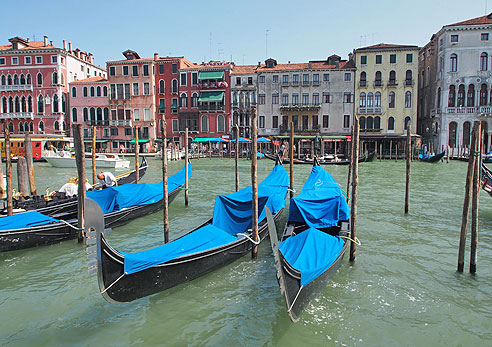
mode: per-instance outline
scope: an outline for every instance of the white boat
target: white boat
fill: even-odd
[[[122,159],[116,154],[104,154],[96,154],[95,163],[97,168],[111,168],[115,169],[124,168],[129,168],[130,162],[129,160]],[[66,154],[65,151],[62,155],[56,156],[45,157],[46,161],[54,167],[67,168],[76,168],[76,163],[75,156]],[[92,167],[92,158],[90,154],[88,156],[86,153],[86,167]]]

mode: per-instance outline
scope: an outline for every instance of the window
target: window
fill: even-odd
[[[298,105],[299,103],[299,94],[295,93],[293,94],[292,95],[292,104],[294,105]]]
[[[305,93],[303,93],[302,96],[302,105],[308,105],[309,103],[309,94]]]
[[[114,76],[116,75],[115,68],[114,66],[110,66],[109,70],[109,74],[110,76]]]
[[[177,93],[178,91],[178,81],[175,79],[173,79],[172,82],[172,93]]]
[[[143,64],[143,71],[142,75],[145,76],[149,76],[149,65],[145,64],[144,66]]]
[[[481,33],[481,40],[484,41],[488,41],[489,39],[489,34],[487,33]]]
[[[448,98],[448,107],[455,107],[455,103],[456,101],[455,96],[456,98],[455,91],[455,87],[454,85],[450,85],[449,87]]]
[[[51,62],[52,64],[56,64],[57,62],[57,56],[51,56]]]
[[[322,127],[325,128],[329,128],[329,115],[323,115],[323,123]]]
[[[390,54],[390,59],[389,59],[391,64],[396,64],[397,62],[397,58],[396,54]]]
[[[165,113],[165,99],[159,99],[159,105],[158,107],[159,113]]]
[[[288,105],[289,95],[287,94],[282,94],[282,105]]]
[[[198,107],[198,95],[197,93],[193,93],[191,97],[191,107]]]
[[[303,74],[303,84],[309,84],[309,74]]]
[[[83,87],[83,97],[87,97],[88,95],[88,88],[87,87]]]
[[[134,119],[134,121],[140,121],[140,109],[134,109],[133,113]]]
[[[260,116],[259,119],[259,128],[265,128],[265,116]]]
[[[146,108],[145,110],[144,108],[144,121],[150,121],[151,119],[150,113],[150,109]]]
[[[42,84],[43,77],[41,73],[39,72],[37,75],[36,79],[37,81],[37,86],[42,86],[43,82]]]
[[[76,96],[76,87],[72,87],[72,97],[75,98]]]
[[[125,136],[131,136],[132,134],[132,128],[125,128]]]
[[[408,53],[407,55],[406,53],[406,63],[413,63],[413,55],[412,53]]]
[[[32,64],[32,58],[29,56],[27,56],[23,59],[25,60],[25,64]]]
[[[279,95],[278,93],[276,94],[272,94],[272,104],[278,104],[279,102]]]
[[[265,94],[259,94],[259,98],[258,102],[260,105],[264,105],[265,103]]]
[[[277,75],[273,75],[272,83],[278,84],[279,82],[279,76]]]
[[[99,86],[97,86],[96,91],[96,95],[97,97],[101,97],[101,87]]]
[[[5,58],[1,57],[3,58],[0,58],[0,65],[5,65],[6,63],[6,62]]]
[[[295,74],[291,77],[293,77],[293,85],[298,85],[299,83],[299,75],[297,74]]]
[[[44,100],[42,95],[39,95],[38,99],[37,108],[37,112],[39,113],[43,113],[44,111]]]
[[[374,106],[377,107],[381,107],[381,94],[380,92],[376,92],[375,94],[374,101]]]
[[[123,76],[128,76],[129,74],[129,66],[123,66],[122,68],[122,72]]]
[[[217,118],[217,132],[225,132],[225,119],[223,115],[219,115]]]
[[[388,120],[388,131],[394,131],[394,126],[395,122],[394,117],[389,117]]]
[[[475,89],[473,84],[470,84],[468,87],[467,100],[467,106],[470,107],[474,107],[475,105]]]
[[[330,74],[328,73],[324,73],[323,76],[323,81],[325,82],[329,82],[330,78]]]
[[[172,66],[172,73],[175,74],[177,73],[177,63],[173,63]]]
[[[360,59],[360,63],[363,65],[366,65],[367,63],[367,56],[365,55],[361,55]]]
[[[331,103],[331,95],[328,93],[324,92],[322,95],[322,102],[325,103]]]
[[[248,85],[252,85],[253,83],[253,78],[252,77],[248,77]]]
[[[344,92],[343,98],[343,102],[346,103],[351,103],[353,102],[352,97],[354,95],[349,92]]]
[[[129,83],[125,83],[124,86],[124,99],[130,99],[131,95],[130,94],[130,85]]]
[[[133,96],[139,96],[139,83],[133,83]]]
[[[201,119],[201,130],[202,132],[206,132],[210,131],[208,129],[208,117],[205,115],[203,115]]]
[[[172,119],[172,132],[177,132],[179,131],[178,126],[178,119]]]
[[[318,93],[314,93],[313,95],[312,102],[313,105],[317,105],[321,104],[319,102],[319,95]]]
[[[457,72],[457,67],[458,59],[457,54],[451,54],[450,59],[450,72]]]
[[[187,84],[187,78],[186,73],[181,73],[180,78],[180,85],[182,86],[186,86]]]
[[[459,40],[459,35],[455,34],[453,35],[451,35],[450,38],[450,42],[455,43],[457,43]]]
[[[488,54],[486,52],[482,52],[480,56],[480,71],[487,71],[488,69]]]
[[[375,59],[375,63],[378,64],[382,64],[382,55],[376,55]]]
[[[395,92],[391,91],[389,94],[388,99],[388,103],[389,103],[388,107],[391,108],[395,108]]]
[[[319,74],[313,74],[313,84],[319,84]]]
[[[90,88],[90,96],[93,97],[95,96],[95,89],[92,85]]]
[[[404,125],[404,130],[408,130],[407,129],[411,122],[411,118],[407,116],[406,118],[405,116]]]
[[[144,82],[144,86],[143,95],[150,95],[150,83],[148,82]]]
[[[193,85],[197,85],[198,83],[198,73],[196,72],[192,72],[192,83]]]
[[[180,106],[180,107],[187,108],[188,106],[188,99],[186,94],[184,93],[183,92],[180,96],[179,102]]]
[[[289,81],[289,75],[283,75],[282,78],[282,84],[284,85],[288,85]]]
[[[19,63],[18,57],[12,57],[11,60],[11,64],[14,65],[18,65]]]
[[[351,73],[345,73],[344,76],[344,81],[351,81]]]
[[[35,59],[36,64],[42,64],[43,62],[43,57],[41,56],[36,56]]]
[[[241,84],[241,77],[236,77],[236,86],[242,85]]]
[[[405,108],[411,108],[412,106],[412,93],[409,91],[408,90],[405,94]]]
[[[120,99],[124,99],[124,89],[123,84],[118,84],[116,85],[117,99],[122,100]]]
[[[164,74],[164,64],[159,64],[159,74]]]
[[[379,116],[377,116],[374,118],[373,129],[375,130],[379,130],[381,129],[380,125],[381,119]]]
[[[103,89],[103,96],[106,97],[108,96],[108,90],[107,86],[104,86]]]
[[[344,115],[343,129],[344,128],[349,128],[350,126],[350,115]]]
[[[133,65],[132,68],[132,76],[138,76],[139,74],[138,69],[139,71],[138,66],[139,65]]]
[[[259,76],[259,83],[265,83],[265,77],[266,76],[263,75]]]
[[[72,122],[77,122],[77,109],[74,107],[72,110]]]

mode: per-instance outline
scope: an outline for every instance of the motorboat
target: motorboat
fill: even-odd
[[[95,161],[96,167],[101,168],[111,168],[115,169],[124,168],[129,168],[130,161],[125,159],[120,158],[117,154],[107,153],[99,153],[95,155]],[[45,157],[46,161],[54,167],[67,168],[76,168],[76,160],[74,155],[70,153],[65,152],[61,152],[60,155],[56,156]],[[92,167],[92,154],[86,154],[86,167]]]

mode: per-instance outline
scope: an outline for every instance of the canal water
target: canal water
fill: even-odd
[[[480,228],[477,275],[456,273],[458,243],[467,163],[457,162],[431,164],[412,162],[410,213],[404,216],[405,161],[361,163],[357,229],[362,245],[358,247],[356,262],[351,265],[346,257],[339,271],[321,294],[309,307],[297,324],[290,323],[277,283],[273,258],[268,241],[260,244],[258,260],[251,261],[249,255],[217,271],[164,292],[123,305],[110,305],[100,295],[95,275],[88,275],[84,247],[73,240],[54,245],[0,254],[0,344],[15,345],[158,345],[179,346],[183,345],[316,346],[433,346],[491,346],[492,339],[492,198],[482,191],[480,201]],[[183,193],[170,205],[171,238],[177,237],[211,217],[215,195],[234,191],[234,161],[229,159],[193,160],[193,176],[190,181],[190,204],[185,208]],[[117,250],[136,251],[159,245],[163,242],[162,213],[159,212],[114,229],[107,237]],[[75,176],[75,170],[51,168],[47,163],[35,165],[38,190],[57,189],[69,178]],[[295,166],[295,187],[299,192],[310,171],[310,166]],[[152,159],[144,182],[160,181],[160,161]],[[249,160],[240,161],[240,180],[242,188],[250,184]],[[346,186],[347,167],[327,167],[342,187]],[[273,161],[259,160],[258,176],[261,181],[273,167]],[[169,174],[176,172],[183,166],[182,162],[170,162]],[[286,219],[285,213],[277,228],[282,229]],[[469,250],[467,246],[465,267],[468,271]]]

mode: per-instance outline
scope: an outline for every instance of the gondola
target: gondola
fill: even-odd
[[[13,206],[17,214],[18,213],[28,211],[36,211],[45,215],[51,216],[56,215],[60,216],[60,214],[77,211],[77,197],[67,198],[62,195],[55,194],[50,200],[46,200],[43,196],[35,196],[35,197],[25,201],[13,200]],[[120,175],[116,177],[119,186],[129,183],[135,183],[136,179],[136,170],[131,171]],[[139,167],[139,178],[143,177],[147,171],[148,165],[146,158],[144,156]],[[4,207],[0,214],[4,216],[7,215],[6,207],[4,201]],[[96,190],[100,186],[98,182],[95,186]]]
[[[95,249],[89,257],[97,256],[97,264],[89,265],[89,272],[97,272],[100,291],[105,300],[111,303],[129,302],[167,289],[194,279],[232,262],[241,257],[251,250],[253,243],[251,231],[252,217],[251,203],[252,199],[251,186],[231,194],[217,196],[212,218],[186,234],[164,245],[138,253],[125,253],[115,250],[104,237],[100,212],[97,205],[88,200],[86,207],[86,228],[95,229],[94,239],[88,239],[89,243],[96,243]],[[279,218],[285,206],[289,180],[288,176],[282,165],[276,165],[266,179],[258,185],[259,237],[260,241],[266,237],[268,230],[265,218],[264,208],[266,204],[274,214],[274,220]]]
[[[321,165],[349,165],[351,160],[347,159],[319,159],[318,162]],[[363,155],[359,157],[359,163],[373,161],[375,155],[374,151],[367,156]],[[313,165],[313,160],[305,159],[294,159],[294,164]],[[276,156],[265,154],[265,158],[272,160],[277,160]],[[282,161],[283,164],[290,164],[290,159],[284,157]]]
[[[77,237],[78,233],[76,212],[66,212],[59,215],[47,216],[35,211],[30,211],[7,217],[0,218],[0,252],[16,250],[55,243]],[[122,186],[87,192],[87,197],[97,201],[104,212],[104,222],[106,229],[122,225],[134,219],[156,212],[163,208],[162,189],[162,182],[152,184],[127,184]],[[168,199],[171,203],[183,188],[185,182],[184,168],[168,179]],[[189,163],[189,176],[191,176],[191,166]]]
[[[444,157],[445,153],[445,151],[442,152],[434,155],[427,155],[419,154],[418,157],[420,161],[425,162],[434,163],[439,161]]]
[[[481,185],[483,190],[487,192],[491,197],[492,195],[492,171],[489,169],[483,164],[482,163],[482,167],[481,172],[482,172],[481,179]]]
[[[347,239],[349,227],[348,222],[350,211],[340,188],[332,176],[316,163],[300,194],[291,200],[288,220],[279,244],[276,232],[275,226],[271,213],[267,212],[267,216],[272,250],[274,254],[280,291],[285,300],[289,316],[293,322],[297,322],[301,314],[309,304],[326,286],[331,277],[335,274],[340,266],[348,245]]]

